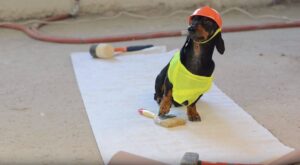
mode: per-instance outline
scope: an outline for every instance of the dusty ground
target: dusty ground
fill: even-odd
[[[32,40],[20,32],[0,28],[0,85],[0,164],[101,164],[101,157],[93,136],[75,78],[69,54],[78,51],[87,51],[91,44],[77,45],[48,43]],[[223,57],[216,53],[214,57],[216,65],[215,76],[217,85],[260,123],[274,134],[283,144],[300,149],[300,113],[299,109],[300,105],[300,32],[298,28],[292,29],[271,30],[237,33],[227,33],[223,35],[226,45],[226,52]],[[81,17],[66,24],[52,25],[41,29],[45,33],[66,36],[75,36],[82,37],[150,31],[184,29],[186,28],[186,14],[182,13],[171,17],[152,20],[137,19],[126,16],[113,20],[107,20],[78,23],[83,20],[94,20],[96,16]],[[280,6],[253,10],[249,11],[258,14],[269,14],[284,15],[300,19],[300,4],[293,4],[288,6]],[[183,36],[174,38],[154,39],[130,42],[112,43],[118,46],[122,45],[141,44],[149,43],[157,45],[166,45],[169,50],[181,47],[185,39]],[[258,23],[263,22],[278,21],[274,19],[255,20],[241,14],[234,12],[224,16],[225,25]]]

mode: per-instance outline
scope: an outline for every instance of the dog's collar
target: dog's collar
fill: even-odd
[[[212,40],[217,34],[221,32],[221,28],[218,28],[212,36],[208,39],[204,41],[199,41],[199,42],[194,40],[192,41],[198,44],[204,44]]]

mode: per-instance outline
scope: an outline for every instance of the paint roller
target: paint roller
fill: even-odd
[[[262,164],[247,164],[233,163],[217,162],[211,162],[200,160],[199,159],[199,155],[198,153],[190,152],[186,152],[181,160],[180,165],[264,165]]]
[[[142,115],[149,118],[153,119],[155,123],[163,127],[169,128],[178,126],[183,125],[185,125],[186,121],[185,119],[179,118],[174,115],[168,115],[158,116],[154,114],[154,113],[143,108],[138,109],[138,111],[141,115]]]
[[[89,51],[91,55],[95,58],[105,58],[103,59],[112,58],[114,56],[114,52],[128,52],[142,50],[148,48],[153,47],[153,45],[139,45],[123,47],[118,47],[114,48],[113,46],[109,44],[101,43],[102,44],[92,45],[89,50]]]
[[[180,165],[286,165],[299,164],[300,162],[300,150],[294,150],[281,157],[277,158],[278,159],[271,161],[273,162],[265,163],[252,164],[246,163],[233,163],[215,162],[211,162],[200,160],[199,159],[199,155],[198,153],[190,152],[186,152],[182,158],[181,161]]]

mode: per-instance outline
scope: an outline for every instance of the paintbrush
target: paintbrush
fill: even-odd
[[[154,113],[143,108],[138,109],[138,111],[141,115],[142,115],[149,118],[153,119],[155,123],[163,127],[169,128],[178,126],[183,125],[185,125],[186,121],[185,119],[179,118],[174,115],[168,114],[170,115],[166,115],[160,116],[154,114]]]

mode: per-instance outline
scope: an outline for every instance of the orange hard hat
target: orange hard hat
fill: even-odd
[[[209,7],[209,6],[206,6],[199,8],[193,12],[193,14],[187,19],[189,19],[189,23],[190,25],[192,21],[192,17],[195,16],[202,16],[210,18],[216,22],[220,29],[221,27],[222,29],[222,22],[221,15],[214,9]]]

